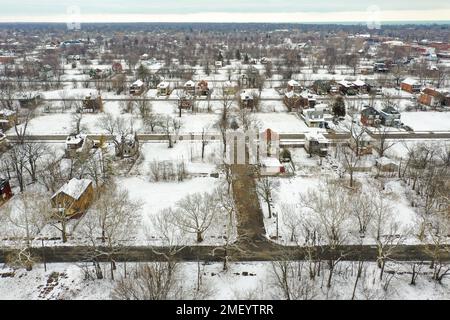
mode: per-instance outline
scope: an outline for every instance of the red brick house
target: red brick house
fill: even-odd
[[[380,114],[375,108],[371,107],[367,107],[361,111],[361,123],[365,126],[378,126],[381,122],[381,118]]]
[[[445,97],[443,94],[435,89],[431,88],[425,88],[422,92],[419,98],[419,102],[422,104],[429,106],[440,106],[444,103]]]
[[[409,78],[407,78],[401,82],[401,89],[404,91],[411,93],[416,93],[420,92],[421,88],[421,87],[420,83],[416,80]]]

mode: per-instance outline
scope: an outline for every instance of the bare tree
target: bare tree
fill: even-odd
[[[110,113],[105,113],[99,120],[98,125],[110,135],[115,146],[116,150],[116,155],[120,158],[124,158],[124,150],[127,136],[133,133],[133,123],[132,119],[128,125],[123,117],[116,117]]]
[[[285,300],[313,300],[317,295],[314,282],[307,276],[306,268],[303,261],[291,261],[288,256],[277,261],[272,262],[272,275],[274,287],[278,289]]]
[[[258,195],[262,198],[267,205],[269,217],[267,218],[272,218],[272,209],[273,203],[276,199],[278,191],[280,186],[280,182],[274,178],[268,177],[259,177],[256,184],[256,191]]]
[[[371,205],[372,207],[374,217],[372,223],[372,236],[376,243],[377,251],[377,264],[380,269],[380,280],[384,279],[383,278],[386,263],[390,258],[396,247],[402,243],[405,238],[405,234],[399,234],[402,232],[399,225],[392,216],[392,208],[387,202],[388,196],[380,191],[372,195]]]
[[[350,213],[357,223],[359,228],[359,233],[361,238],[365,237],[369,227],[374,217],[373,207],[371,201],[373,193],[379,191],[371,190],[368,191],[364,190],[356,190],[351,196],[352,204]]]
[[[32,244],[34,239],[38,236],[42,229],[46,224],[47,213],[51,211],[51,206],[45,195],[34,192],[24,192],[18,196],[18,199],[12,203],[5,206],[5,213],[12,228],[9,228],[9,232],[14,233],[10,236],[16,241],[16,245],[18,249],[17,253],[15,257],[16,262],[30,270],[36,260],[32,253]]]
[[[209,228],[217,216],[217,204],[212,195],[208,194],[194,193],[196,194],[189,195],[177,202],[177,208],[173,213],[174,218],[173,222],[186,232],[196,234],[196,239],[198,243],[202,242],[204,239],[204,234]]]
[[[216,125],[216,126],[220,131],[222,139],[223,147],[223,155],[225,156],[227,149],[227,133],[230,127],[231,108],[235,99],[235,96],[229,95],[224,86],[221,89],[222,94],[221,97],[222,105],[220,117]]]
[[[393,147],[396,143],[394,140],[388,140],[388,136],[389,130],[385,127],[381,127],[383,128],[378,128],[376,131],[376,136],[375,149],[378,153],[380,157],[384,157],[387,150]]]
[[[318,230],[324,236],[324,240],[331,250],[337,250],[341,246],[346,243],[348,236],[349,220],[349,209],[351,205],[350,197],[337,181],[328,181],[324,184],[320,185],[318,189],[309,190],[306,194],[300,196],[300,202],[303,207],[312,211],[314,219],[316,219]],[[346,254],[340,251],[340,256],[332,257],[328,260],[329,274],[327,284],[327,288],[331,287],[332,276],[336,266]]]
[[[176,119],[169,116],[166,116],[162,121],[161,125],[164,132],[169,143],[169,148],[173,148],[180,130],[181,126],[181,121]]]
[[[98,196],[92,208],[84,217],[81,232],[86,236],[90,243],[91,250],[90,255],[91,259],[96,259],[103,256],[106,257],[110,264],[110,271],[111,279],[114,279],[114,271],[116,267],[115,255],[123,250],[123,244],[135,238],[140,218],[139,211],[141,207],[141,203],[131,200],[127,191],[119,188],[111,182],[107,188],[102,188],[100,192],[97,192]]]
[[[166,262],[152,262],[154,263],[139,264],[129,277],[121,277],[117,282],[112,294],[113,298],[121,300],[160,300],[183,299],[183,288],[177,265],[170,265]]]

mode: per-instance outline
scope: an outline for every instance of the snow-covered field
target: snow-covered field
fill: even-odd
[[[311,219],[311,213],[301,206],[301,198],[306,196],[309,191],[320,190],[321,184],[326,183],[328,179],[338,179],[337,169],[332,167],[335,162],[329,162],[329,159],[324,160],[321,167],[318,158],[309,158],[304,151],[296,150],[293,154],[293,160],[297,171],[293,177],[278,177],[272,178],[280,183],[274,198],[273,218],[269,218],[267,204],[260,197],[260,202],[265,216],[264,220],[267,236],[281,243],[287,245],[303,243],[304,239],[302,224]],[[398,224],[398,229],[405,238],[405,243],[418,243],[416,236],[418,216],[407,197],[408,188],[403,182],[395,178],[385,180],[385,204],[390,208],[389,212],[391,220]],[[349,214],[347,227],[348,236],[346,240],[346,244],[356,244],[361,242],[357,220]],[[365,189],[377,182],[365,173],[357,173],[354,178]],[[374,239],[369,232],[362,241],[367,244],[374,244]],[[297,226],[294,232],[295,236],[294,241],[291,240],[292,232],[291,226],[293,221],[297,221]],[[277,227],[279,238],[276,240]],[[293,212],[295,217],[292,217]]]
[[[105,300],[114,299],[113,291],[118,282],[109,279],[97,280],[85,280],[83,272],[79,265],[67,264],[48,264],[46,273],[42,265],[36,265],[32,271],[16,270],[13,277],[0,277],[0,300]],[[221,263],[201,264],[203,288],[207,299],[236,299],[251,300],[268,299],[275,300],[286,299],[276,284],[272,262],[240,262],[230,264],[229,271],[223,272]],[[385,274],[385,280],[379,282],[378,277],[379,270],[375,263],[366,262],[363,267],[363,275],[357,287],[355,294],[355,299],[362,300],[380,300],[389,299],[412,300],[445,300],[450,299],[450,281],[445,277],[441,285],[432,280],[427,265],[423,267],[415,285],[409,285],[411,276],[408,272],[410,268],[405,264],[388,263],[386,271],[398,272],[392,278],[387,290],[382,289],[389,275]],[[357,263],[341,262],[338,266],[332,282],[332,287],[328,290],[322,280],[328,275],[327,267],[324,267],[322,278],[318,278],[315,282],[306,281],[311,289],[308,295],[308,299],[325,300],[347,300],[351,298],[355,279]],[[197,281],[197,263],[183,263],[180,269],[179,278],[184,289],[188,292],[195,292]],[[124,263],[118,263],[115,278],[119,278],[124,273]],[[14,271],[0,263],[0,274],[4,274]],[[308,280],[306,263],[303,267],[304,278]],[[127,266],[128,273],[136,264],[129,262]]]
[[[406,125],[411,127],[415,131],[441,131],[450,132],[450,112],[403,112],[401,115],[401,121]]]

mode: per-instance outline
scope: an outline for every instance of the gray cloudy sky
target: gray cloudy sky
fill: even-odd
[[[441,0],[379,0],[373,1],[351,0],[340,1],[318,0],[311,1],[287,0],[224,0],[218,1],[192,0],[46,0],[0,0],[1,6],[0,21],[67,21],[67,11],[74,12],[73,7],[79,8],[81,21],[145,21],[157,20],[178,21],[224,21],[243,20],[267,22],[286,21],[286,22],[317,21],[365,21],[367,15],[376,13],[381,20],[450,20],[450,2]]]

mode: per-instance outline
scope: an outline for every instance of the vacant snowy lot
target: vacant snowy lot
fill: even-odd
[[[450,112],[405,112],[401,114],[401,121],[412,128],[416,131],[450,131]]]

